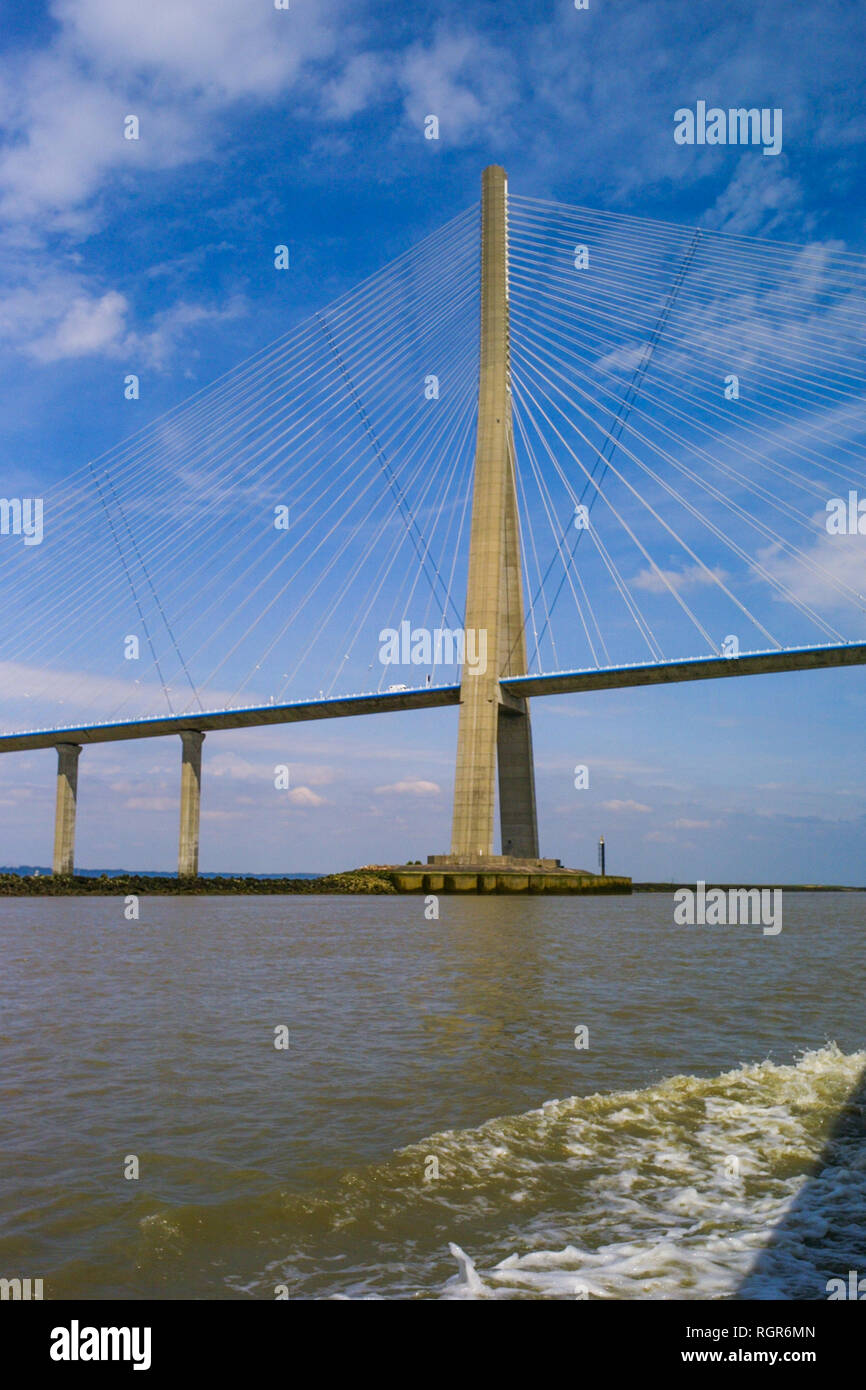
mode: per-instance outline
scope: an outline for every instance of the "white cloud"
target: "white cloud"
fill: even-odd
[[[378,54],[362,53],[351,57],[342,72],[322,84],[319,92],[323,116],[348,120],[387,92],[390,86],[390,72],[386,60]]]
[[[116,0],[55,0],[54,13],[64,26],[69,46],[108,71],[125,77],[131,72],[157,70],[163,80],[187,91],[198,90],[215,98],[230,99],[248,95],[260,97],[282,94],[297,79],[305,63],[332,53],[338,38],[334,26],[338,7],[330,0],[293,0],[289,11],[276,11],[272,3],[249,4],[249,0],[148,0],[147,4],[118,4]]]
[[[212,151],[219,120],[232,103],[247,97],[265,104],[306,88],[319,61],[338,52],[351,33],[337,24],[344,0],[294,0],[290,12],[240,0],[149,0],[147,5],[119,4],[114,0],[56,0],[52,10],[60,28],[49,46],[24,58],[19,54],[0,71],[0,113],[8,134],[0,155],[0,214],[14,223],[47,217],[57,227],[81,231],[93,226],[93,211],[84,212],[109,177],[122,182],[143,169],[170,169]],[[372,73],[357,65],[345,75],[341,100],[351,108],[350,92],[366,100],[372,92]],[[140,139],[125,140],[122,123],[128,114],[139,116]]]
[[[0,297],[0,340],[20,347],[29,354],[44,360],[55,360],[64,353],[60,350],[64,340],[74,353],[86,338],[100,337],[109,348],[108,334],[111,329],[116,335],[126,328],[123,322],[126,306],[123,296],[89,291],[83,278],[76,269],[55,264],[49,256],[34,263],[19,255],[7,257],[5,272],[6,284]]]
[[[178,803],[176,798],[152,796],[130,797],[125,803],[125,809],[132,810],[140,810],[156,812],[176,812]]]
[[[707,586],[723,581],[726,576],[722,569],[706,569],[696,564],[679,571],[648,568],[639,572],[631,581],[635,588],[654,593],[668,593],[672,589],[677,592],[697,587]]]
[[[308,787],[304,786],[300,786],[289,791],[288,796],[289,801],[294,805],[316,807],[328,804],[326,799],[314,792]]]
[[[594,364],[594,369],[602,373],[632,373],[645,358],[647,350],[646,342],[620,346],[600,356]]]
[[[132,679],[67,668],[12,661],[0,661],[0,685],[5,693],[2,733],[59,725],[74,727],[78,724],[168,714],[164,692],[151,671],[150,678]],[[178,684],[168,687],[173,696],[174,714],[190,713],[197,707],[189,687]],[[200,693],[204,708],[215,710],[229,708],[233,691],[215,688]]]
[[[314,786],[326,786],[334,783],[336,775],[333,769],[326,765],[315,765],[299,764],[293,760],[291,764],[293,775],[302,777],[305,785]]]
[[[44,364],[96,354],[111,358],[133,358],[137,366],[162,368],[187,334],[205,322],[213,326],[234,320],[248,311],[244,298],[233,294],[225,304],[194,304],[182,299],[155,314],[146,329],[133,328],[134,310],[126,295],[116,288],[88,285],[73,256],[60,257],[23,255],[16,248],[5,257],[0,288],[0,341]]]
[[[265,768],[255,764],[233,752],[229,751],[207,757],[207,777],[224,778],[231,781],[260,782],[271,772],[270,767]]]
[[[151,325],[133,331],[134,313],[119,286],[90,284],[71,259],[64,263],[43,249],[58,232],[80,238],[99,228],[108,199],[133,188],[143,173],[172,169],[213,154],[236,102],[251,100],[262,106],[302,101],[305,115],[320,113],[343,120],[373,100],[386,82],[382,59],[356,52],[359,28],[346,20],[347,0],[294,0],[288,12],[241,0],[150,0],[146,6],[106,0],[56,0],[51,10],[58,26],[48,44],[0,61],[0,119],[5,129],[0,151],[0,209],[8,248],[0,294],[0,333],[11,346],[44,363],[96,353],[116,357],[133,351],[144,366],[164,367],[182,334],[205,319],[215,324],[242,311],[237,297],[225,307],[195,306],[183,300],[160,314]],[[133,113],[140,120],[140,139],[124,139],[124,119]]]
[[[742,157],[731,181],[717,198],[715,204],[702,219],[703,225],[732,234],[759,234],[766,236],[800,209],[804,197],[799,181],[785,172],[785,157],[757,160],[750,151]]]
[[[124,296],[115,291],[110,291],[98,298],[82,295],[73,300],[68,309],[50,331],[30,344],[29,351],[38,360],[45,363],[56,361],[62,358],[77,357],[99,352],[115,354],[122,346],[127,327],[128,303]]]
[[[108,174],[121,178],[143,168],[171,168],[185,162],[200,145],[202,136],[184,105],[165,104],[138,112],[124,88],[113,90],[101,77],[83,74],[64,52],[50,52],[25,63],[13,77],[3,73],[8,139],[0,154],[0,215],[13,222],[33,223],[47,217],[61,230],[81,231],[93,224],[79,210],[97,193]],[[142,139],[135,141],[123,139],[123,118],[130,113],[144,117]]]
[[[602,809],[614,812],[651,813],[652,808],[634,800],[628,799],[626,800],[610,800],[602,803]]]
[[[431,43],[416,43],[409,47],[399,61],[398,82],[403,91],[405,115],[419,133],[428,114],[436,115],[440,122],[440,140],[450,144],[487,140],[493,132],[505,137],[508,112],[516,97],[516,86],[512,73],[512,57],[477,32],[452,33],[441,28]]]
[[[773,577],[787,589],[788,594],[776,594],[779,601],[788,602],[790,597],[820,611],[831,612],[846,611],[858,625],[858,633],[863,631],[866,600],[866,537],[859,535],[831,535],[823,531],[811,546],[802,549],[808,563],[776,546],[760,551],[757,559]],[[856,598],[840,589],[844,585]]]
[[[185,334],[192,328],[207,322],[213,327],[239,318],[247,312],[247,306],[242,296],[235,295],[223,306],[212,306],[192,303],[182,300],[156,315],[149,331],[132,335],[126,346],[126,350],[139,351],[145,364],[159,368],[164,366],[175,350]]]
[[[399,795],[422,796],[438,795],[442,789],[436,783],[419,779],[402,781],[391,784],[375,787],[376,794],[394,794]]]

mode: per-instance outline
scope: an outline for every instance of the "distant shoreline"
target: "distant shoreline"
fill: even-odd
[[[757,883],[749,881],[741,881],[735,884],[720,882],[714,879],[707,879],[706,884],[707,889],[716,888],[726,891],[734,891],[746,888],[776,890],[783,892],[843,892],[847,893],[866,892],[866,886],[811,884]],[[675,892],[681,888],[690,886],[689,882],[681,880],[676,882],[655,883],[649,882],[632,882],[632,892]]]
[[[192,879],[181,879],[174,875],[138,874],[83,874],[68,878],[56,878],[48,873],[24,874],[0,872],[0,897],[114,896],[143,895],[189,896],[230,895],[321,895],[327,894],[398,895],[400,890],[388,873],[374,870],[356,870],[318,876],[295,877],[203,876]],[[772,888],[787,892],[866,892],[866,886],[807,884],[747,884],[730,885],[707,879],[707,888]],[[681,882],[634,882],[631,893],[673,893],[685,885]]]
[[[218,876],[183,879],[173,876],[127,874],[119,876],[78,876],[61,878],[46,874],[30,875],[0,874],[0,896],[114,896],[143,895],[192,896],[227,895],[365,894],[398,894],[394,884],[381,873],[345,872],[318,877],[294,878],[258,878],[243,876]]]

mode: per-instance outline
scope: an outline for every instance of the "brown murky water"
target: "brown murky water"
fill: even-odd
[[[441,919],[426,921],[421,898],[142,898],[139,922],[125,921],[122,898],[0,901],[1,1276],[44,1278],[46,1297],[548,1297],[825,1297],[826,1277],[862,1266],[866,1220],[866,1160],[857,1137],[837,1147],[834,1164],[809,1177],[829,1127],[855,1092],[866,1061],[864,895],[785,894],[783,932],[766,937],[758,926],[678,927],[667,896],[541,901],[441,899]],[[772,1259],[759,1259],[774,1230],[779,1244]],[[288,1029],[288,1048],[274,1047],[279,1027]],[[579,1027],[588,1028],[588,1048],[574,1046]],[[134,1155],[140,1176],[124,1177]]]

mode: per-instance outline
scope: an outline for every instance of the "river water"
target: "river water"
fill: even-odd
[[[866,1266],[864,895],[790,893],[778,936],[754,926],[676,926],[669,895],[571,899],[439,899],[440,919],[427,921],[421,897],[141,898],[139,921],[127,921],[122,898],[0,899],[0,1163],[0,1276],[43,1278],[46,1298],[433,1297],[826,1298],[826,1280]]]

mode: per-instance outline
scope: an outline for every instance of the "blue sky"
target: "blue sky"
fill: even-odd
[[[341,296],[476,202],[483,165],[504,163],[513,193],[716,231],[864,252],[862,59],[866,11],[850,4],[601,3],[512,5],[472,3],[423,7],[294,0],[286,13],[261,0],[153,0],[146,8],[102,0],[63,0],[41,7],[4,0],[0,70],[0,362],[2,366],[3,496],[51,496],[72,472]],[[599,832],[607,836],[610,867],[642,877],[866,881],[866,794],[862,791],[864,674],[855,670],[536,701],[534,714],[543,851],[591,867]],[[432,713],[212,737],[206,742],[201,865],[206,870],[325,869],[418,856],[448,848],[455,714]],[[77,863],[172,868],[176,854],[178,749],[164,741],[86,750],[81,767]],[[53,811],[53,754],[6,755],[0,768],[2,862],[47,862]],[[698,101],[783,109],[784,151],[772,159],[751,148],[676,146],[672,113]],[[99,623],[82,600],[78,675],[101,672]],[[292,766],[292,793],[278,800],[271,772],[279,761]],[[124,401],[122,383],[127,372],[141,376],[141,400]],[[291,273],[274,273],[273,247],[290,246]],[[140,117],[141,139],[122,140],[122,122],[131,111]],[[590,789],[573,789],[574,764],[590,766]],[[424,139],[424,118],[438,114],[440,139]],[[56,663],[67,674],[75,664],[64,647]],[[7,615],[23,596],[6,585]],[[19,693],[7,668],[7,697]]]

